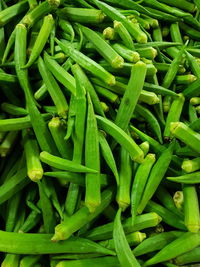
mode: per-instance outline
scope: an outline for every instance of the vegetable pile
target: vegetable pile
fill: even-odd
[[[104,266],[114,267],[165,266],[170,267],[200,262],[200,224],[199,205],[200,157],[200,0],[145,0],[141,1],[125,0],[48,0],[44,1],[30,0],[0,0],[0,78],[1,100],[0,123],[0,239],[1,267],[30,267],[49,266],[53,267]]]

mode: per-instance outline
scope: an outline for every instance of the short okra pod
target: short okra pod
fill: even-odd
[[[122,40],[122,41],[127,48],[134,50],[134,44],[132,38],[129,33],[125,26],[124,26],[122,22],[115,20],[114,23],[114,29],[118,34]]]
[[[64,88],[67,88],[71,93],[76,94],[75,81],[72,75],[71,75],[66,71],[53,59],[46,53],[44,55],[44,60],[47,67],[50,71],[55,77],[58,81],[64,85]]]
[[[184,160],[181,167],[185,172],[189,173],[194,172],[200,169],[200,157],[195,158],[190,160]]]
[[[187,75],[177,75],[175,79],[175,83],[178,84],[185,85],[193,83],[197,78],[195,75],[189,74],[185,74]]]
[[[172,156],[174,148],[174,142],[172,142],[167,149],[163,151],[152,169],[151,173],[146,186],[140,203],[138,208],[138,212],[141,213],[150,199],[151,199],[160,183],[162,180],[167,170],[172,159]],[[162,165],[162,170],[161,168]]]
[[[96,209],[101,203],[100,179],[100,161],[99,142],[99,138],[96,118],[95,116],[93,107],[89,93],[88,94],[88,101],[87,122],[86,130],[85,149],[85,163],[86,167],[91,168],[92,168],[97,171],[96,172],[95,174],[91,174],[87,173],[86,176],[86,185],[85,204],[88,208],[90,212],[94,212]]]
[[[180,210],[182,213],[183,207],[184,200],[183,193],[182,191],[176,191],[173,197],[173,199],[174,203],[178,210]]]
[[[8,156],[17,140],[19,133],[18,131],[12,131],[8,133],[7,134],[4,139],[2,143],[0,145],[0,154],[2,158]]]
[[[184,52],[185,46],[183,46],[178,53],[172,62],[169,69],[166,74],[163,80],[162,86],[166,88],[169,88],[175,77],[179,68],[179,66],[181,62],[182,57]]]
[[[5,102],[1,104],[1,109],[7,113],[11,115],[18,116],[24,116],[28,115],[28,114],[27,110],[21,107],[8,103]]]
[[[200,134],[194,131],[185,124],[181,122],[172,122],[170,126],[170,128],[171,134],[183,142],[190,147],[195,151],[199,153],[200,153]]]
[[[200,222],[199,205],[197,192],[195,186],[196,185],[185,185],[187,184],[183,185],[184,206],[184,208],[185,224],[189,232],[197,233],[199,230],[200,226]]]
[[[164,207],[166,208],[181,218],[183,218],[183,213],[178,209],[177,208],[175,205],[172,197],[168,191],[164,186],[160,185],[156,191],[155,196],[156,194],[156,196]]]
[[[159,251],[157,254],[147,261],[145,262],[144,266],[149,266],[155,264],[172,259],[195,248],[200,245],[200,234],[198,233],[194,233],[186,232]]]
[[[113,75],[106,71],[106,70],[93,60],[86,56],[82,53],[72,47],[71,44],[60,42],[57,38],[56,40],[57,44],[61,47],[62,50],[81,66],[92,73],[96,76],[110,85],[114,85],[115,83],[115,78]]]
[[[155,93],[144,90],[142,90],[140,95],[139,97],[139,101],[140,101],[149,105],[154,105],[159,103],[160,101],[159,97]]]
[[[107,40],[115,40],[117,37],[116,31],[111,27],[108,27],[104,29],[103,32],[103,37]]]
[[[177,229],[184,230],[186,230],[186,228],[182,219],[183,218],[181,218],[169,210],[160,205],[155,202],[151,200],[150,199],[146,206],[145,210],[148,212],[155,212],[160,216],[162,217],[163,222],[164,222],[169,225]]]
[[[143,152],[130,136],[119,127],[115,124],[107,119],[100,116],[96,115],[97,121],[98,126],[103,130],[110,135],[122,146],[127,150],[128,150],[132,159],[137,162],[140,163],[143,161]]]
[[[39,148],[37,142],[37,141],[34,137],[33,133],[29,132],[31,131],[23,130],[23,139],[25,152],[27,168],[27,174],[30,179],[35,182],[36,182],[42,178],[43,176],[43,170],[39,157]]]
[[[70,143],[65,141],[64,139],[65,135],[65,129],[64,125],[60,119],[59,117],[53,117],[48,124],[49,129],[53,138],[57,148],[61,156],[66,159],[70,159],[71,157],[71,147]]]
[[[137,51],[142,59],[142,57],[153,60],[157,55],[157,50],[155,48],[151,47],[145,47],[143,48],[137,48],[136,51],[136,53]]]
[[[140,61],[133,65],[131,72],[131,76],[128,85],[124,94],[118,110],[117,115],[115,122],[118,126],[124,130],[126,130],[130,121],[131,118],[136,105],[143,87],[144,82],[146,75],[146,64]],[[140,77],[139,79],[137,78]]]
[[[101,150],[103,157],[108,165],[112,171],[115,177],[118,186],[119,182],[119,176],[115,160],[111,149],[109,145],[103,132],[99,131],[99,142]]]
[[[138,168],[136,172],[131,191],[131,207],[132,221],[133,225],[134,225],[136,218],[138,206],[142,197],[142,194],[143,192],[152,167],[155,162],[155,155],[153,154],[147,154],[147,155],[144,160],[144,161]]]
[[[123,227],[121,221],[121,209],[119,209],[114,220],[113,238],[116,252],[118,259],[122,267],[123,266],[137,267],[141,266],[137,260],[132,252],[125,235]]]
[[[67,218],[62,222],[55,227],[55,233],[53,237],[52,236],[52,241],[55,241],[64,240],[68,238],[75,232],[81,228],[83,226],[94,219],[95,218],[110,204],[113,198],[114,194],[113,188],[109,187],[110,188],[105,189],[102,194],[101,197],[102,200],[100,204],[95,210],[92,214],[86,206],[84,206],[81,208],[70,217]]]
[[[67,15],[67,17],[70,21],[82,23],[84,24],[85,23],[90,24],[99,23],[103,22],[103,21],[105,17],[104,13],[100,10],[95,9],[91,8],[77,8],[69,7],[65,7],[61,9],[60,9],[58,13],[59,16],[65,18]]]
[[[119,178],[119,185],[117,189],[117,191],[116,200],[118,204],[120,209],[123,211],[127,210],[126,209],[130,204],[130,190],[132,179],[132,166],[129,153],[127,153],[129,152],[122,147],[121,146],[120,153],[120,159]]]
[[[130,216],[129,218],[124,220],[122,224],[124,229],[125,233],[130,233],[135,231],[139,231],[147,228],[157,226],[161,221],[163,219],[154,212],[150,212],[152,213],[147,213],[142,215],[136,216],[136,220],[134,225],[132,225],[132,219]],[[85,237],[92,240],[106,240],[113,237],[113,222],[110,222],[110,223],[102,225],[91,230],[84,234]]]
[[[151,237],[151,236],[149,237],[140,244],[135,248],[134,247],[133,252],[135,256],[139,256],[155,251],[159,250],[163,248],[178,237],[182,235],[184,233],[180,231],[170,231],[168,232],[164,232]]]
[[[132,233],[130,233],[126,235],[126,240],[127,238],[128,243],[130,246],[134,246],[139,244],[146,238],[146,234],[144,233],[142,233],[138,231]],[[115,249],[114,241],[113,239],[109,239],[104,241],[99,242],[100,245],[109,249]]]
[[[113,44],[112,45],[113,49],[120,55],[125,59],[130,62],[136,63],[137,62],[140,60],[140,56],[138,52],[134,51],[129,49],[123,45],[119,43],[115,43]]]
[[[47,68],[44,62],[41,57],[38,60],[38,65],[39,71],[47,87],[47,89],[49,93],[57,108],[58,114],[59,115],[64,118],[68,117],[67,116],[68,106],[67,101],[64,95],[56,81],[50,72]]]
[[[80,24],[80,27],[83,32],[83,33],[88,40],[92,43],[97,51],[110,63],[112,67],[117,68],[121,68],[123,67],[124,59],[107,43],[99,34],[92,30],[87,27],[81,26]]]
[[[63,170],[74,172],[87,172],[96,173],[96,170],[95,170],[88,168],[87,167],[80,164],[75,163],[75,162],[58,157],[50,154],[50,153],[44,151],[40,153],[40,157],[41,161],[47,164],[52,167]]]
[[[54,23],[54,19],[53,19],[52,15],[47,15],[44,19],[43,24],[40,30],[37,38],[34,45],[29,59],[27,64],[23,67],[28,68],[34,63],[34,62],[38,57],[43,49],[48,39],[52,28]]]
[[[184,96],[181,94],[179,94],[177,98],[174,99],[172,103],[169,111],[167,117],[164,132],[164,138],[168,139],[171,136],[170,131],[170,126],[171,122],[175,122],[179,121],[182,111],[185,100]]]
[[[139,136],[139,138],[143,141],[148,141],[150,145],[154,151],[160,153],[166,149],[157,141],[151,137],[141,131],[132,125],[130,127],[131,131],[134,131],[132,132]]]

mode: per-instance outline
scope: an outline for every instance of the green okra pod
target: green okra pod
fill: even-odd
[[[197,193],[195,186],[196,185],[190,185],[187,184],[183,185],[184,206],[185,224],[189,232],[197,233],[199,230],[200,226],[200,222],[199,205]]]

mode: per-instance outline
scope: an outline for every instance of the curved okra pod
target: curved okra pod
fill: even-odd
[[[116,200],[118,204],[120,209],[123,211],[127,210],[126,209],[130,204],[130,190],[132,179],[132,165],[128,151],[121,147],[120,150],[120,159],[119,178],[119,185],[117,189],[117,191]]]
[[[26,130],[23,130],[22,135],[23,133],[23,138],[25,154],[26,158],[27,170],[27,174],[30,179],[35,182],[36,182],[41,179],[42,179],[43,175],[43,170],[39,157],[39,148],[37,142],[37,141],[34,137],[33,133],[30,132]]]
[[[100,130],[99,133],[99,142],[102,154],[108,166],[109,166],[113,173],[115,177],[118,186],[119,182],[119,176],[115,160],[111,149],[105,137],[104,132],[103,134]]]
[[[192,233],[188,232],[183,234],[182,235],[173,241],[162,249],[154,256],[150,259],[146,261],[144,265],[145,267],[175,258],[176,257],[193,249],[200,245],[200,233]]]
[[[24,67],[25,68],[29,68],[40,55],[48,39],[52,28],[54,23],[54,20],[51,14],[49,15],[47,15],[44,19],[43,24],[40,30],[36,40],[32,49],[32,51],[29,59],[27,63]]]
[[[144,82],[146,74],[146,64],[140,61],[133,65],[133,66],[131,70],[131,76],[125,92],[121,101],[117,114],[115,122],[117,126],[126,131],[131,118],[136,105],[143,87]]]
[[[163,151],[152,169],[151,173],[146,186],[140,203],[138,207],[138,213],[141,213],[144,209],[149,200],[151,199],[160,183],[162,180],[167,170],[172,159],[173,152],[175,143],[173,142],[172,142],[167,149]]]
[[[175,122],[179,121],[182,111],[185,99],[183,95],[181,94],[179,94],[177,98],[173,100],[173,101],[171,105],[170,109],[167,116],[164,132],[164,138],[166,139],[170,138],[170,126],[171,122]]]
[[[98,171],[88,168],[87,167],[69,160],[58,157],[50,154],[50,153],[44,151],[40,153],[40,157],[41,161],[47,164],[52,167],[63,170],[67,171],[76,172],[88,172],[95,173]]]
[[[123,227],[121,221],[121,209],[119,209],[116,215],[114,222],[113,237],[116,253],[119,261],[122,267],[123,266],[137,267],[141,266],[137,260],[132,252],[125,235]]]
[[[110,63],[111,66],[115,68],[121,68],[123,67],[124,59],[107,43],[99,34],[87,27],[81,25],[79,26],[85,36],[94,46],[98,53],[102,55],[103,58]]]
[[[95,211],[101,203],[100,179],[100,161],[99,142],[99,138],[96,118],[95,116],[93,107],[89,93],[88,93],[87,97],[88,101],[87,120],[85,144],[85,163],[86,167],[91,168],[92,168],[97,171],[96,172],[95,174],[87,173],[86,176],[86,187],[85,200],[85,204],[88,208],[90,212],[95,212]]]
[[[122,224],[125,233],[129,233],[142,230],[146,228],[153,227],[157,225],[161,222],[162,218],[155,213],[156,212],[150,212],[152,213],[147,213],[142,215],[136,216],[135,224],[133,226],[132,223],[132,219],[130,216],[129,218],[124,220]],[[105,224],[101,226],[94,228],[83,235],[84,236],[89,239],[94,240],[106,240],[113,237],[113,222],[110,223],[106,224]]]
[[[135,175],[131,191],[131,209],[132,221],[133,225],[134,225],[136,218],[138,206],[142,197],[142,194],[143,192],[152,167],[155,162],[155,155],[153,154],[147,154],[147,155],[144,160],[144,161],[138,168],[135,174]]]
[[[184,233],[180,231],[170,231],[168,232],[164,232],[151,237],[151,236],[149,237],[140,244],[135,248],[134,247],[133,252],[135,256],[139,256],[152,252],[159,250],[163,248],[171,242],[182,235]]]
[[[200,134],[194,131],[185,124],[181,122],[172,122],[170,125],[170,131],[172,135],[179,139],[194,150],[195,151],[199,153],[200,153]]]
[[[102,200],[99,206],[97,206],[94,212],[90,213],[89,209],[85,206],[81,208],[70,217],[67,218],[62,222],[55,227],[55,233],[51,240],[54,241],[64,240],[68,238],[75,232],[88,223],[97,217],[111,202],[113,198],[114,194],[114,190],[110,187],[103,191],[101,198]]]
[[[57,108],[58,115],[59,115],[64,118],[68,117],[67,116],[68,106],[67,101],[64,95],[56,81],[50,72],[47,68],[44,62],[40,56],[38,60],[38,65],[39,71],[43,79],[49,93],[54,103]]]
[[[144,153],[143,152],[140,148],[129,135],[125,132],[119,127],[115,124],[107,119],[100,116],[96,115],[97,121],[98,126],[110,135],[122,146],[129,152],[132,159],[137,162],[140,163],[143,161],[143,157]]]
[[[196,185],[185,185],[187,184],[183,185],[184,206],[184,208],[185,224],[189,232],[197,233],[199,230],[200,226],[200,222],[199,205],[197,193],[195,186]]]
[[[70,43],[62,42],[60,41],[56,38],[55,40],[62,50],[68,55],[82,67],[89,71],[95,76],[96,76],[110,85],[114,85],[115,83],[115,78],[113,75],[106,71],[106,70],[93,60],[86,56],[82,53],[75,49],[73,47]]]

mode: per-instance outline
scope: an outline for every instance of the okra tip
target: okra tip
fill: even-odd
[[[68,233],[67,235],[67,230],[65,226],[61,223],[62,224],[58,224],[55,228],[55,232],[52,238],[51,239],[52,242],[57,242],[61,240],[64,240],[70,237],[71,233],[70,236]]]

